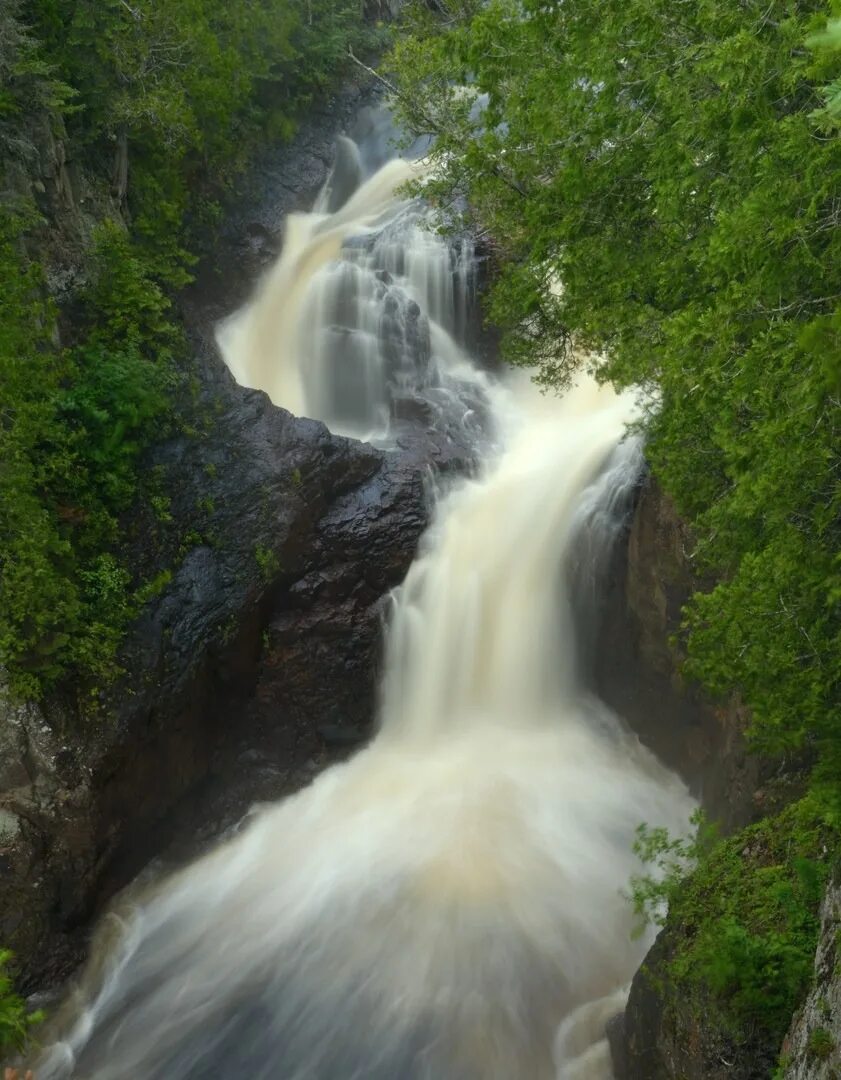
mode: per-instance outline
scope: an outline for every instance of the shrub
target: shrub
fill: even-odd
[[[0,1052],[9,1051],[21,1051],[25,1047],[32,1028],[43,1020],[44,1015],[41,1011],[29,1012],[25,1002],[14,990],[8,967],[13,955],[7,950],[0,950]]]
[[[722,840],[702,822],[693,841],[674,840],[663,830],[640,827],[635,851],[655,871],[632,881],[630,897],[642,920],[669,924],[672,950],[667,966],[668,997],[705,996],[718,1013],[725,1027],[737,1038],[749,1031],[765,1031],[769,1040],[781,1040],[791,1016],[811,978],[819,929],[819,908],[828,871],[824,856],[834,837],[823,822],[819,802],[811,796],[783,812]]]

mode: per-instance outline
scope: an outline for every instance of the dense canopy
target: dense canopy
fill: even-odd
[[[702,0],[607,0],[598,4],[528,0],[451,0],[412,9],[412,34],[393,54],[401,112],[412,129],[435,131],[442,170],[433,186],[449,217],[458,195],[501,254],[502,272],[490,296],[489,314],[507,330],[507,353],[516,363],[537,364],[537,378],[548,386],[563,386],[583,357],[596,355],[601,377],[651,389],[649,457],[656,473],[696,528],[698,570],[715,570],[719,587],[696,598],[686,615],[690,671],[718,691],[740,690],[753,710],[756,737],[775,750],[818,738],[834,755],[841,676],[839,410],[841,379],[841,142],[837,135],[837,87],[824,89],[838,73],[837,30],[821,0]]]

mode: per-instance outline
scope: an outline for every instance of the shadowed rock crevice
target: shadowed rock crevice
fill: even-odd
[[[188,439],[161,450],[180,482],[183,505],[193,506],[197,491],[214,505],[209,528],[214,540],[189,549],[162,595],[150,603],[131,631],[122,660],[129,674],[91,709],[66,700],[17,707],[7,703],[2,754],[0,935],[25,961],[30,979],[37,982],[73,962],[79,947],[76,930],[164,844],[177,823],[172,811],[216,772],[228,747],[241,747],[258,716],[280,763],[293,770],[324,746],[318,729],[336,726],[362,731],[371,722],[382,596],[402,579],[426,519],[420,468],[391,461],[369,446],[333,436],[319,423],[294,418],[257,393],[231,389],[228,410],[200,451]],[[202,464],[218,452],[220,466],[210,479]]]
[[[762,812],[762,784],[773,767],[749,751],[745,736],[750,716],[736,695],[717,702],[680,675],[681,652],[672,642],[680,628],[682,608],[694,591],[710,587],[695,572],[692,561],[693,539],[670,500],[651,476],[644,476],[625,538],[616,545],[603,610],[602,647],[598,650],[596,680],[600,693],[628,722],[631,728],[658,757],[682,776],[712,818],[729,831],[756,819]]]

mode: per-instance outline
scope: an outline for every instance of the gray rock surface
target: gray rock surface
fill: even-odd
[[[821,930],[815,961],[813,985],[804,1003],[794,1017],[782,1049],[783,1080],[837,1080],[841,1075],[841,941],[838,934],[841,929],[841,881],[837,877],[827,888],[821,911]]]

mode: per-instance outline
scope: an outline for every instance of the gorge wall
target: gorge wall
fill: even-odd
[[[603,695],[624,715],[641,739],[687,780],[707,814],[725,836],[777,812],[803,794],[806,770],[801,759],[770,758],[752,752],[745,736],[751,717],[736,695],[717,702],[681,679],[679,637],[681,608],[694,590],[711,586],[697,576],[692,563],[693,539],[668,497],[653,478],[647,476],[642,485],[624,545],[617,551],[604,616],[604,648],[598,675]],[[760,1033],[733,1032],[722,1019],[712,992],[706,1001],[673,992],[669,968],[691,927],[670,916],[634,979],[625,1012],[610,1023],[609,1031],[617,1080],[767,1080],[772,1074],[800,1080],[825,1080],[835,1075],[841,1028],[838,1012],[839,970],[835,959],[838,900],[837,882],[830,882],[822,903],[822,927],[811,988],[781,1046],[769,1043]],[[746,869],[762,857],[761,846],[747,839],[741,855]]]
[[[693,538],[668,497],[651,475],[644,477],[625,540],[617,547],[603,614],[603,648],[598,652],[596,678],[602,696],[625,718],[644,743],[686,780],[709,814],[728,831],[745,824],[762,812],[762,769],[759,759],[749,752],[744,736],[749,717],[737,698],[716,702],[680,676],[681,649],[672,643],[680,628],[681,609],[692,593],[706,585],[694,571],[692,562]]]
[[[15,952],[24,989],[63,977],[84,952],[83,929],[102,904],[178,833],[178,813],[221,770],[243,774],[209,828],[219,830],[226,813],[240,814],[258,792],[272,798],[307,778],[323,758],[364,737],[372,717],[383,598],[404,577],[426,519],[422,461],[410,451],[399,460],[361,443],[333,436],[323,425],[274,408],[263,394],[236,387],[218,356],[212,333],[216,320],[239,303],[279,242],[282,216],[312,200],[330,168],[335,135],[359,107],[365,88],[353,82],[314,110],[293,141],[267,152],[247,177],[248,196],[225,224],[216,255],[227,270],[223,287],[209,268],[180,300],[196,358],[194,397],[182,406],[183,433],[152,450],[145,467],[161,474],[166,495],[166,527],[144,506],[126,524],[135,545],[134,562],[161,585],[131,629],[120,659],[125,677],[93,697],[73,684],[40,703],[0,702],[0,940]],[[85,237],[97,218],[117,209],[97,177],[73,173],[71,150],[51,128],[39,153],[39,171],[29,180],[40,193],[55,224],[48,280],[57,295],[84,276]]]

